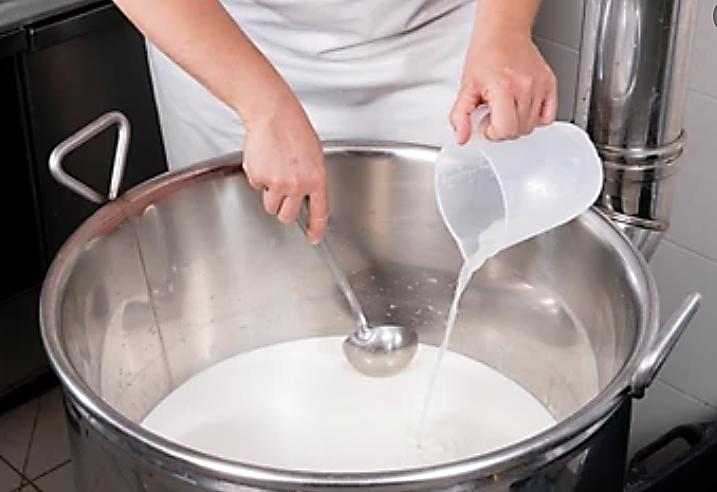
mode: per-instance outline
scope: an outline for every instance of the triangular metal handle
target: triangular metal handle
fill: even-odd
[[[101,116],[78,131],[57,145],[49,157],[49,168],[52,175],[58,182],[93,203],[100,204],[113,200],[118,196],[124,173],[130,136],[130,125],[128,120],[121,112],[113,111]],[[116,145],[108,196],[104,196],[66,172],[62,166],[64,158],[70,153],[106,129],[115,124],[118,128],[118,137]]]

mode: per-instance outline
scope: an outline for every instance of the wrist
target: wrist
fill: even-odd
[[[237,96],[230,105],[242,120],[247,129],[261,124],[272,119],[283,110],[298,103],[295,96],[287,84],[278,73],[274,72],[263,77],[254,77],[255,80],[249,81],[245,80],[245,84],[237,92]]]
[[[504,45],[509,39],[511,43],[518,42],[532,42],[532,30],[531,25],[524,25],[521,23],[517,23],[511,20],[494,20],[491,23],[479,24],[473,35],[473,40],[480,42],[499,42]]]
[[[516,50],[533,43],[531,31],[520,28],[514,28],[499,24],[494,24],[487,28],[483,28],[477,29],[472,36],[468,52],[468,57],[485,56],[486,52],[490,53],[495,51]]]
[[[481,0],[477,12],[474,33],[474,38],[484,39],[509,36],[514,39],[531,40],[533,23],[539,4],[539,0]]]

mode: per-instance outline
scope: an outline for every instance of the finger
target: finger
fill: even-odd
[[[555,83],[551,83],[551,86],[544,98],[540,107],[539,117],[538,120],[540,125],[547,125],[552,123],[556,118],[558,102],[557,101],[557,87]]]
[[[263,186],[256,181],[249,175],[247,175],[247,180],[249,184],[253,189],[258,190],[262,188]]]
[[[250,172],[251,167],[246,163],[244,163],[243,168],[246,177],[248,182],[251,187],[257,190],[261,189],[264,185],[254,175],[254,173]]]
[[[323,239],[326,229],[329,213],[329,209],[327,196],[325,188],[309,195],[309,218],[308,237],[310,242],[315,245],[319,243]]]
[[[471,135],[471,115],[476,108],[480,99],[478,93],[467,89],[462,89],[459,94],[450,115],[450,121],[454,129],[458,143],[462,145],[467,142]]]
[[[261,181],[260,181],[248,174],[246,175],[246,179],[249,183],[249,187],[250,186],[256,190],[260,190],[265,187],[264,186]]]
[[[544,101],[544,97],[540,96],[533,99],[530,110],[529,119],[529,132],[532,132],[536,127],[540,125],[540,116]]]
[[[518,119],[515,100],[510,92],[500,85],[497,85],[485,91],[484,98],[489,105],[491,110],[491,116],[490,121],[485,130],[485,135],[488,139],[495,140],[501,140],[511,138],[516,138],[518,135]]]
[[[533,99],[530,97],[521,97],[516,100],[516,110],[519,135],[526,135],[530,133],[534,127],[531,122],[531,114],[533,106]]]
[[[286,196],[282,194],[273,189],[265,189],[263,195],[263,201],[264,207],[267,213],[271,215],[276,215],[280,208],[285,197]]]
[[[288,224],[293,223],[296,219],[300,211],[303,201],[303,196],[296,194],[284,198],[277,215],[278,220],[283,223]]]

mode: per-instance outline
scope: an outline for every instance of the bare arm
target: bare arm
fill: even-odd
[[[217,0],[153,0],[150,8],[145,0],[116,0],[116,4],[141,31],[168,56],[204,85],[219,98],[238,112],[244,121],[248,122],[265,112],[261,108],[276,100],[279,94],[288,91],[288,87],[270,63],[251,42]],[[254,97],[241,97],[249,94]]]
[[[532,25],[540,5],[540,0],[480,0],[476,16],[476,25],[482,28],[487,27],[494,28],[506,28],[518,31],[525,36],[530,36]]]
[[[485,130],[487,137],[494,139],[514,138],[531,132],[536,126],[548,124],[554,120],[557,106],[557,85],[554,75],[532,41],[531,36],[532,25],[541,0],[481,0],[477,10],[474,30],[465,63],[461,89],[451,114],[451,121],[456,131],[458,141],[464,143],[470,137],[470,115],[479,104],[487,103],[491,109],[490,123]]]
[[[311,217],[309,230],[312,241],[317,242],[323,235],[328,214],[322,151],[315,133],[298,101],[289,87],[272,65],[254,45],[217,0],[153,0],[150,6],[146,0],[115,0],[116,4],[139,29],[162,51],[240,115],[247,129],[244,151],[244,167],[251,185],[264,191],[264,205],[267,211],[287,223],[295,219],[305,196],[309,196]]]

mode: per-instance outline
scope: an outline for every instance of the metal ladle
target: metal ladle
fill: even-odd
[[[351,309],[357,324],[356,330],[344,340],[343,347],[344,354],[351,365],[360,372],[366,375],[374,377],[383,377],[395,375],[407,366],[415,355],[418,345],[418,336],[414,329],[396,325],[383,325],[370,327],[356,295],[347,278],[337,262],[325,239],[315,246],[318,254],[332,273],[335,280],[347,301]],[[305,223],[301,219],[297,221],[302,230],[306,235],[307,231]]]

